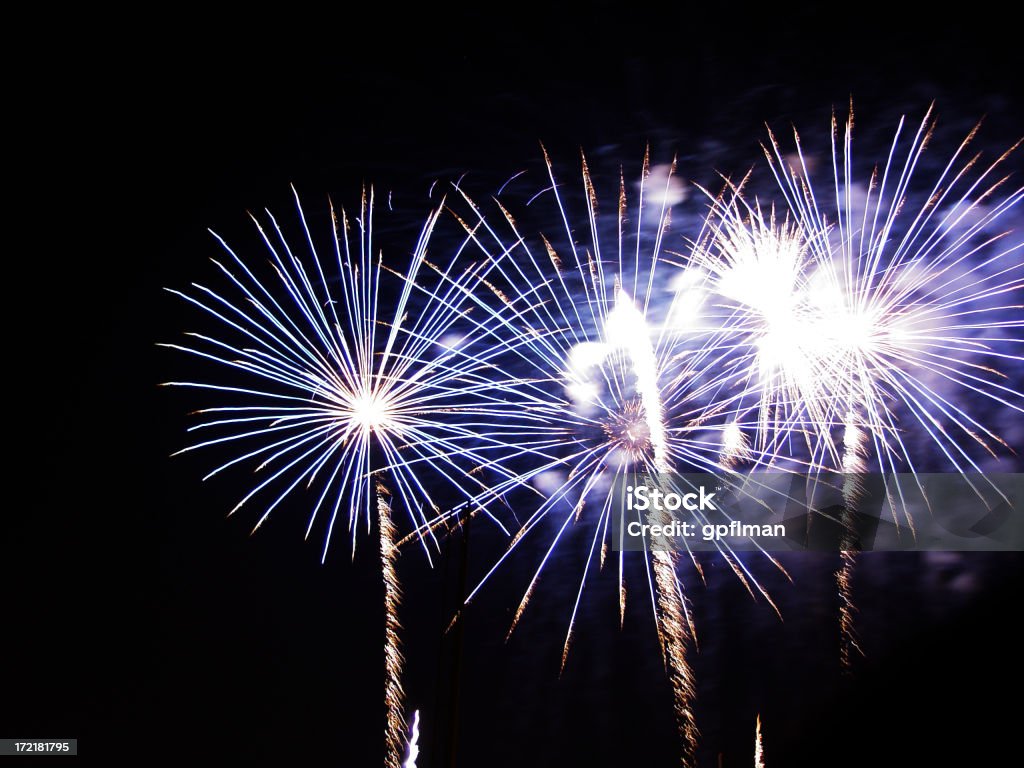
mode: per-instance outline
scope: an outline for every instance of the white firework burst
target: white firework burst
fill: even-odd
[[[203,311],[220,332],[190,334],[189,345],[165,344],[219,365],[220,376],[207,381],[170,383],[212,392],[229,402],[198,411],[204,420],[189,431],[212,435],[181,451],[233,446],[238,454],[210,471],[206,479],[237,465],[255,466],[259,477],[231,513],[257,497],[266,497],[255,531],[287,497],[309,491],[308,538],[320,516],[327,516],[321,559],[326,558],[338,518],[347,526],[354,549],[361,522],[368,532],[376,518],[385,591],[385,698],[388,716],[385,734],[388,766],[400,764],[404,737],[398,612],[401,593],[395,566],[398,552],[393,512],[404,511],[412,529],[427,531],[423,524],[438,513],[434,488],[447,485],[447,492],[471,501],[486,487],[480,475],[491,469],[489,422],[499,414],[489,371],[494,351],[475,342],[462,299],[483,273],[470,267],[452,275],[459,249],[444,268],[427,262],[427,247],[442,209],[431,210],[422,227],[407,268],[401,273],[386,266],[374,238],[373,190],[362,195],[356,219],[330,208],[329,245],[322,251],[295,194],[301,237],[289,239],[269,211],[266,225],[253,218],[269,257],[269,270],[262,276],[255,260],[240,257],[218,236],[231,261],[213,260],[228,281],[230,294],[195,284],[193,294],[171,291]],[[430,558],[430,533],[418,538]]]
[[[913,527],[903,486],[888,479],[900,471],[915,474],[923,463],[933,467],[939,457],[982,495],[986,481],[966,476],[984,470],[971,444],[994,456],[1003,439],[975,413],[978,403],[1024,412],[1024,397],[1004,370],[1019,371],[1024,281],[1021,237],[1007,231],[1009,216],[1024,194],[999,172],[1010,150],[986,165],[967,153],[973,130],[932,180],[922,185],[919,164],[934,127],[930,110],[907,140],[901,119],[885,163],[858,184],[853,157],[853,111],[842,130],[832,118],[832,177],[827,194],[817,193],[796,132],[796,162],[790,162],[773,134],[764,152],[786,203],[782,220],[743,199],[741,183],[713,201],[707,229],[694,250],[692,259],[711,275],[710,286],[733,319],[740,354],[733,363],[734,376],[756,381],[759,445],[778,445],[779,424],[785,437],[798,430],[806,439],[809,466],[840,472],[847,516],[855,512],[862,488],[857,476],[873,467],[883,472],[893,519]],[[853,553],[846,550],[836,579],[841,598],[842,658],[846,667],[856,646],[852,628]],[[933,456],[911,449],[911,445],[935,448]]]
[[[624,514],[617,490],[634,472],[664,484],[675,471],[727,473],[740,456],[753,467],[768,466],[774,457],[762,450],[738,448],[725,460],[738,425],[733,403],[743,399],[725,387],[717,372],[719,361],[730,354],[724,333],[703,322],[697,289],[703,278],[680,267],[663,247],[670,226],[675,176],[667,170],[652,189],[650,165],[645,155],[637,206],[630,208],[621,172],[611,239],[598,215],[598,196],[585,158],[581,173],[588,236],[582,244],[572,229],[570,210],[545,151],[548,187],[527,204],[551,197],[557,217],[556,233],[532,242],[505,203],[497,202],[497,214],[490,218],[465,194],[464,224],[489,269],[485,301],[502,322],[494,327],[498,336],[507,334],[501,365],[510,406],[502,427],[518,451],[502,457],[514,477],[492,488],[496,494],[531,482],[543,498],[515,533],[509,547],[466,599],[468,603],[513,554],[541,540],[542,554],[513,619],[510,634],[521,619],[553,555],[573,531],[584,531],[590,545],[562,648],[562,665],[566,663],[588,575],[610,559],[615,518]],[[677,571],[678,552],[649,551],[644,558],[651,605],[673,691],[683,752],[692,757],[697,737],[692,708],[693,682],[686,651],[693,632]],[[752,592],[764,592],[743,562],[722,545],[722,554]],[[620,619],[624,617],[626,600],[624,552],[617,552]],[[439,519],[447,522],[464,514],[458,507]]]
[[[1012,149],[983,165],[980,153],[968,156],[973,130],[935,177],[922,183],[918,165],[935,127],[929,110],[907,142],[901,119],[884,166],[859,185],[853,166],[853,111],[842,130],[833,117],[832,183],[828,193],[816,195],[805,168],[787,170],[774,137],[766,154],[809,253],[805,302],[815,317],[807,331],[821,338],[818,359],[832,411],[831,422],[865,429],[883,469],[913,471],[920,462],[902,437],[909,429],[921,429],[949,466],[960,473],[983,470],[965,443],[977,444],[988,454],[1005,442],[973,413],[977,401],[993,403],[1019,413],[1024,411],[1024,397],[1003,370],[1019,365],[1024,315],[1022,308],[1024,239],[1009,230],[1009,215],[1024,196],[1024,189],[999,172]],[[912,207],[913,199],[925,199],[923,206]]]
[[[461,298],[483,273],[468,266],[458,276],[427,261],[427,246],[442,209],[429,212],[407,266],[401,273],[385,264],[373,237],[373,189],[361,198],[358,218],[329,209],[333,223],[327,249],[320,250],[296,195],[302,240],[290,242],[274,217],[268,212],[269,227],[252,218],[267,249],[271,270],[258,277],[255,260],[241,258],[218,236],[231,261],[213,260],[233,288],[233,297],[195,283],[193,294],[170,291],[199,308],[220,326],[220,334],[191,333],[189,345],[166,344],[233,370],[219,380],[169,383],[221,393],[233,403],[197,411],[205,420],[189,429],[194,433],[219,433],[185,448],[181,453],[223,444],[241,446],[238,455],[213,469],[204,480],[236,465],[254,465],[265,476],[248,491],[231,513],[262,493],[268,498],[253,530],[261,526],[288,495],[307,488],[319,489],[312,499],[307,536],[322,515],[327,516],[322,557],[326,557],[338,518],[344,520],[354,545],[361,521],[368,530],[376,514],[376,484],[383,480],[416,529],[440,509],[427,478],[444,481],[447,490],[472,499],[484,485],[474,474],[489,463],[488,420],[495,416],[493,388],[488,374],[495,351],[479,344],[466,332],[474,327]],[[440,275],[432,289],[425,280]]]

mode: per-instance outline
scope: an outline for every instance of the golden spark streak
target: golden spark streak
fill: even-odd
[[[844,504],[842,522],[847,531],[843,535],[843,548],[841,552],[841,565],[835,575],[840,601],[839,617],[840,635],[840,662],[844,671],[850,671],[854,651],[861,651],[856,641],[854,622],[855,606],[853,600],[852,584],[857,552],[852,548],[853,542],[852,534],[853,516],[863,490],[860,475],[865,469],[865,432],[857,422],[856,413],[852,410],[846,414],[844,433],[842,465],[844,473],[843,488]]]
[[[681,761],[684,766],[692,765],[695,757],[698,735],[692,704],[695,693],[692,670],[686,658],[689,634],[685,608],[676,575],[677,557],[669,542],[664,542],[664,548],[651,551],[656,590],[657,614],[657,628],[667,674],[673,691],[677,727],[682,743]],[[657,382],[658,377],[657,362],[644,317],[626,293],[620,289],[606,330],[612,343],[623,348],[629,356],[637,379],[637,385],[652,451],[654,468],[661,476],[671,472],[661,397]],[[667,523],[670,519],[667,513],[661,511],[659,523]]]
[[[389,493],[383,484],[377,483],[377,501],[382,574],[385,592],[385,697],[386,717],[385,740],[385,765],[389,768],[401,768],[404,748],[406,724],[404,718],[404,693],[401,683],[401,675],[404,664],[404,659],[400,648],[398,610],[401,599],[401,592],[395,566],[399,551],[395,542],[395,530],[391,517],[391,507],[387,497]]]
[[[856,560],[856,552],[851,550],[843,550],[841,553],[842,565],[836,573],[836,582],[840,598],[839,622],[840,626],[840,662],[845,672],[851,669],[853,653],[861,650],[856,641],[854,622],[854,615],[856,608],[853,602],[852,585],[853,574]]]
[[[761,722],[759,714],[756,721],[755,740],[754,764],[754,768],[765,768],[762,739]]]
[[[695,695],[693,672],[687,660],[687,648],[689,635],[684,614],[685,610],[675,574],[675,555],[669,551],[652,551],[658,610],[658,632],[668,676],[672,687],[678,732],[683,743],[682,764],[686,766],[694,764],[698,735],[692,703]]]

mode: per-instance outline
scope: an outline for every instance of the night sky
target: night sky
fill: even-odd
[[[58,71],[21,84],[33,140],[10,148],[29,162],[25,185],[7,179],[29,212],[7,230],[31,235],[31,246],[9,246],[9,301],[19,308],[8,338],[9,409],[16,421],[4,553],[0,737],[79,738],[79,752],[101,765],[107,755],[128,754],[140,765],[225,764],[380,765],[383,748],[381,591],[376,553],[368,538],[352,559],[339,545],[322,567],[318,541],[304,542],[304,499],[291,500],[253,537],[251,517],[225,518],[249,483],[249,469],[202,484],[209,456],[168,457],[186,444],[195,394],[156,386],[210,370],[156,346],[205,321],[162,289],[213,280],[217,247],[207,227],[257,254],[247,210],[289,211],[292,182],[310,205],[355,199],[365,181],[425,211],[431,184],[465,177],[486,191],[539,158],[538,140],[573,174],[580,147],[607,163],[637,168],[646,145],[656,159],[679,155],[683,176],[706,183],[758,163],[764,123],[824,134],[831,107],[843,110],[852,95],[866,146],[883,145],[902,112],[918,116],[936,100],[941,142],[985,116],[983,147],[1003,149],[1023,134],[1018,28],[978,2],[951,16],[929,11],[910,28],[863,5],[651,7],[597,1],[574,11],[516,5],[422,6],[410,12],[388,4],[322,16],[239,16],[232,25],[184,15],[146,22],[126,38],[103,32],[46,38],[37,49]],[[990,696],[999,689],[1011,703],[1022,694],[1018,639],[1008,629],[1022,597],[1020,557],[865,556],[860,619],[867,654],[849,680],[837,671],[829,559],[793,561],[798,587],[763,567],[765,582],[781,594],[784,623],[716,564],[703,587],[689,574],[703,651],[696,658],[702,765],[751,765],[755,715],[762,714],[768,768],[882,764],[993,764],[1017,739],[1019,705],[1002,711]],[[545,590],[507,644],[504,635],[534,562],[512,568],[443,636],[465,584],[474,585],[505,544],[482,520],[469,539],[445,542],[445,556],[432,571],[414,549],[401,559],[409,704],[423,713],[422,766],[675,765],[671,699],[647,605],[638,590],[619,631],[612,572],[589,588],[569,665],[559,677],[561,645],[585,551],[568,551]]]

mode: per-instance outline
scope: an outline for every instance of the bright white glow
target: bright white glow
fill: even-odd
[[[734,236],[728,262],[719,272],[717,288],[722,295],[755,309],[770,322],[784,321],[793,316],[803,258],[803,249],[799,238],[765,231],[744,233],[743,241]]]
[[[609,350],[607,345],[595,342],[583,342],[572,347],[569,356],[569,363],[572,373],[581,378],[587,378],[593,368],[600,366],[607,356]]]
[[[747,438],[739,424],[734,421],[728,424],[724,429],[722,433],[722,455],[724,460],[729,461],[746,460],[750,454]]]
[[[389,422],[389,404],[385,398],[372,393],[358,396],[351,403],[351,417],[357,425],[366,431],[371,431],[386,428]]]
[[[823,321],[823,332],[837,347],[851,353],[866,352],[870,350],[877,323],[868,312],[852,313],[844,312],[836,315],[831,321]]]
[[[457,350],[465,346],[468,340],[465,335],[455,334],[445,334],[438,342],[438,346],[447,351],[452,351]]]
[[[666,290],[675,294],[670,304],[668,316],[665,322],[666,326],[678,331],[694,329],[699,326],[702,312],[707,296],[706,284],[707,275],[704,270],[693,268],[678,271],[671,279]]]
[[[566,394],[573,402],[578,407],[584,407],[597,402],[599,395],[599,390],[596,384],[591,381],[583,381],[579,382],[573,382],[566,386]]]
[[[678,293],[690,288],[701,285],[707,280],[707,274],[705,270],[694,267],[677,270],[668,281],[668,290]]]
[[[608,316],[604,327],[610,343],[624,350],[631,360],[637,379],[637,389],[641,396],[645,419],[649,432],[648,436],[653,450],[655,467],[660,472],[669,472],[667,442],[664,424],[661,399],[658,387],[657,361],[651,341],[648,327],[643,315],[626,292],[618,289],[615,306]]]

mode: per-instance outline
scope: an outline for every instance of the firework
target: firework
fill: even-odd
[[[746,338],[745,351],[734,359],[732,376],[758,381],[758,445],[774,445],[797,430],[804,438],[809,467],[830,467],[843,474],[844,522],[849,524],[861,492],[860,477],[871,465],[886,473],[915,472],[928,458],[909,448],[907,432],[920,431],[954,471],[965,473],[984,469],[972,444],[993,456],[1002,439],[970,412],[978,400],[1021,412],[1024,399],[1000,370],[1022,362],[1015,350],[1021,339],[1022,242],[1007,237],[1005,219],[1024,194],[998,172],[1008,152],[986,166],[966,153],[973,131],[928,186],[918,188],[922,154],[934,128],[930,112],[907,141],[902,120],[883,168],[872,172],[863,186],[856,182],[852,152],[853,112],[841,133],[833,118],[832,178],[828,195],[817,195],[796,133],[797,163],[788,162],[773,134],[764,152],[787,205],[784,219],[744,200],[741,183],[714,200],[707,231],[694,250],[693,261],[709,272],[711,285],[725,311],[740,319],[728,328]],[[844,665],[856,647],[852,631],[853,541],[836,576],[840,594]],[[886,489],[896,522],[913,526],[900,485],[886,478]],[[918,196],[927,200],[921,209],[910,204]]]
[[[676,181],[669,169],[651,189],[651,168],[645,155],[636,208],[629,207],[624,176],[620,172],[613,239],[609,239],[598,215],[598,196],[585,158],[581,176],[588,241],[579,244],[570,224],[570,207],[544,152],[548,188],[527,204],[534,205],[545,196],[553,200],[560,224],[533,243],[504,202],[497,203],[497,216],[487,216],[467,194],[461,196],[469,211],[460,218],[488,268],[486,295],[475,298],[499,321],[491,329],[503,351],[500,366],[506,378],[501,388],[510,405],[503,427],[518,450],[502,458],[515,476],[492,489],[493,494],[532,482],[543,499],[515,533],[509,547],[466,599],[470,602],[505,561],[525,543],[549,533],[540,560],[511,622],[510,634],[521,619],[552,556],[573,529],[585,530],[590,546],[561,650],[564,669],[584,589],[591,570],[604,568],[610,554],[614,515],[621,514],[614,489],[632,472],[663,484],[674,470],[726,472],[724,457],[766,467],[774,457],[766,450],[727,448],[740,426],[733,404],[741,399],[716,373],[720,362],[731,354],[722,332],[706,325],[692,287],[704,278],[680,266],[664,249]],[[673,694],[685,761],[693,756],[697,735],[692,708],[693,680],[686,653],[693,631],[677,571],[679,554],[667,547],[646,555],[647,588]],[[729,564],[752,592],[762,589],[740,558],[728,557]],[[624,620],[627,592],[622,551],[617,556],[620,621]],[[458,507],[439,518],[447,522],[463,514]]]
[[[953,399],[969,403],[978,398],[1022,412],[1024,397],[1000,370],[1022,361],[1015,351],[1024,322],[1020,304],[1024,267],[1019,259],[1024,243],[1007,237],[1007,216],[1024,195],[1024,187],[1009,188],[1009,179],[998,172],[1009,151],[986,166],[980,163],[980,154],[966,157],[974,131],[964,140],[936,178],[919,192],[912,191],[922,174],[915,171],[934,128],[930,109],[908,142],[903,141],[904,121],[900,121],[884,169],[872,172],[865,186],[856,183],[852,153],[853,123],[852,111],[841,136],[833,118],[831,205],[818,201],[805,167],[784,173],[778,143],[773,137],[766,154],[809,252],[808,291],[803,300],[815,316],[811,330],[822,337],[819,364],[832,412],[827,422],[842,424],[846,473],[861,470],[860,439],[887,470],[919,465],[902,437],[900,421],[916,423],[956,472],[982,471],[978,459],[960,443],[977,444],[987,454],[1005,442]],[[919,210],[910,206],[912,196],[927,200]]]
[[[922,154],[935,127],[928,110],[901,157],[902,120],[881,175],[873,172],[865,188],[857,185],[853,169],[853,115],[851,111],[840,140],[835,117],[832,130],[833,206],[817,202],[795,135],[802,167],[784,174],[777,140],[773,136],[767,156],[806,241],[813,265],[810,300],[820,314],[815,326],[829,351],[822,361],[831,403],[842,424],[841,470],[844,474],[844,522],[849,523],[860,496],[859,475],[865,471],[870,439],[881,469],[895,471],[898,464],[913,469],[919,462],[900,435],[906,424],[915,420],[958,473],[982,468],[960,442],[974,442],[993,455],[992,444],[1005,444],[992,430],[982,425],[962,403],[977,395],[1021,412],[1023,396],[1007,385],[998,367],[1021,358],[1012,352],[1024,322],[1019,306],[1021,286],[1020,243],[1005,243],[1000,219],[1020,201],[1024,188],[1010,189],[1005,199],[998,196],[1008,179],[997,174],[1004,155],[972,177],[971,172],[981,155],[965,158],[974,131],[964,140],[928,191],[924,208],[905,212]],[[845,548],[836,578],[840,596],[841,663],[848,669],[857,646],[854,633],[852,587],[855,551]],[[895,503],[894,510],[902,508],[907,525],[914,525],[904,503]],[[898,483],[892,491],[902,497]]]
[[[808,318],[801,300],[806,291],[808,253],[798,226],[777,219],[774,210],[763,211],[759,205],[749,205],[742,195],[742,185],[729,186],[724,194],[714,198],[704,232],[689,255],[689,262],[708,276],[703,286],[708,321],[717,324],[725,338],[721,344],[733,353],[722,358],[722,381],[740,393],[735,408],[755,424],[757,448],[795,456],[790,443],[794,435],[811,440],[815,435],[831,417],[823,360],[826,354],[822,337],[808,331]],[[733,425],[727,435],[724,451],[730,458],[742,456],[749,446],[743,429]]]
[[[716,198],[707,232],[692,254],[694,263],[707,270],[720,307],[742,319],[726,327],[746,337],[746,352],[733,360],[734,375],[758,380],[761,443],[771,440],[765,416],[789,409],[792,414],[772,420],[776,427],[797,422],[813,432],[812,458],[849,474],[864,470],[857,452],[873,453],[887,470],[917,466],[898,422],[914,420],[956,471],[981,471],[980,463],[959,443],[977,443],[988,453],[1004,441],[952,401],[951,392],[973,394],[1020,412],[1022,396],[995,366],[1021,362],[1014,350],[1024,321],[1019,306],[1022,273],[1020,240],[1008,239],[1000,224],[1024,194],[1020,187],[999,198],[1008,180],[996,175],[1005,154],[971,178],[979,157],[963,159],[973,132],[926,190],[912,192],[912,176],[933,128],[929,112],[901,156],[902,121],[882,172],[875,170],[863,186],[853,176],[851,115],[840,141],[836,125],[833,135],[834,209],[816,196],[797,138],[799,165],[789,164],[773,135],[766,153],[788,207],[785,221],[745,201],[737,185],[728,199]],[[920,211],[908,210],[911,195],[928,200]]]
[[[296,194],[300,239],[289,239],[270,213],[268,227],[254,219],[270,260],[268,279],[258,277],[252,262],[238,256],[218,237],[231,259],[228,265],[215,261],[234,291],[234,299],[197,284],[194,296],[172,290],[219,324],[220,335],[191,334],[191,345],[167,345],[221,365],[221,378],[216,382],[173,382],[174,386],[199,388],[227,397],[231,402],[199,411],[205,420],[190,430],[216,434],[181,451],[232,446],[238,454],[209,473],[207,479],[232,466],[249,463],[264,475],[231,512],[260,494],[268,497],[253,531],[289,496],[312,491],[307,538],[319,517],[327,516],[321,560],[326,557],[339,516],[347,524],[353,548],[362,522],[368,531],[376,516],[385,593],[385,684],[387,765],[399,765],[404,737],[398,611],[401,594],[395,567],[398,553],[392,508],[400,507],[416,530],[439,510],[425,476],[446,484],[451,492],[470,500],[485,486],[479,471],[489,466],[487,422],[495,414],[488,377],[490,351],[463,337],[469,325],[458,300],[480,275],[466,269],[456,276],[426,261],[427,247],[441,209],[428,214],[404,274],[389,269],[375,249],[373,191],[363,194],[357,219],[331,211],[329,255],[321,254]],[[418,537],[429,559],[432,533]],[[425,273],[445,276],[430,283],[422,278]]]

